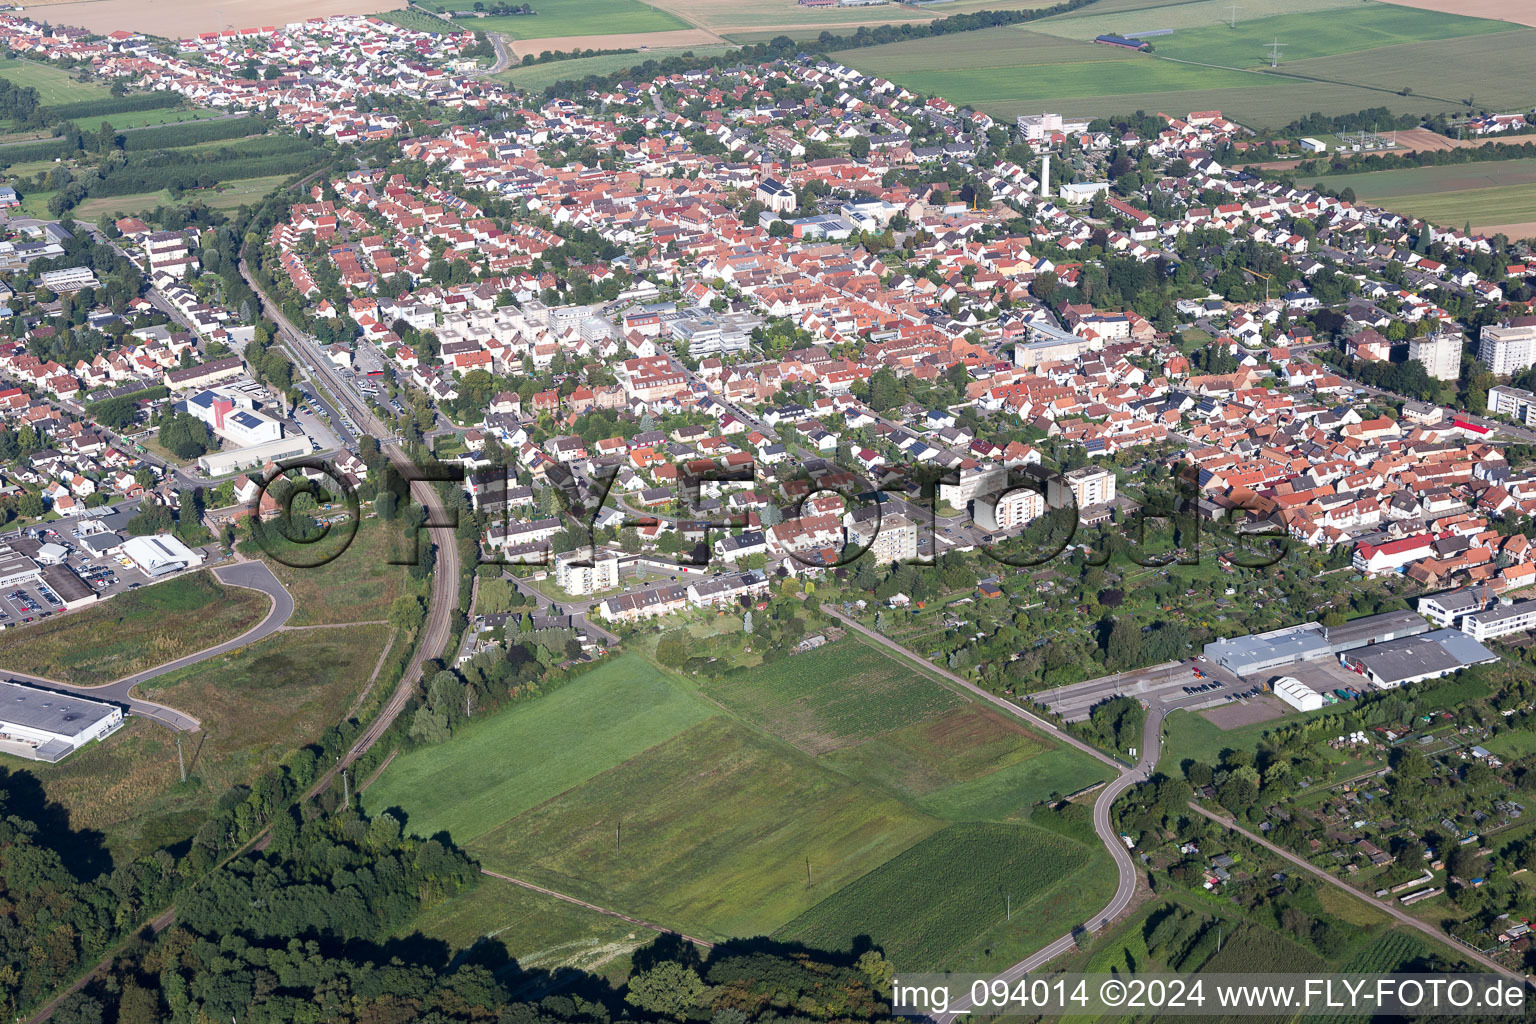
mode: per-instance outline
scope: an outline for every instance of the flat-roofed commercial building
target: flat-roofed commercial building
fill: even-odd
[[[1429,629],[1429,624],[1418,614],[1406,611],[1394,611],[1358,618],[1339,626],[1326,627],[1315,621],[1258,634],[1234,638],[1223,638],[1205,645],[1203,652],[1210,660],[1239,675],[1256,674],[1304,661],[1324,658],[1393,640],[1424,633]]]
[[[1340,660],[1344,666],[1365,676],[1377,689],[1393,689],[1400,686],[1447,675],[1466,667],[1497,661],[1499,657],[1466,633],[1455,629],[1443,629],[1371,645],[1343,654]]]
[[[91,741],[109,735],[123,724],[123,712],[117,706],[10,681],[0,681],[0,751],[33,760],[57,762]]]
[[[12,586],[18,583],[34,581],[40,577],[41,569],[35,560],[7,545],[0,545],[0,587]]]
[[[201,566],[204,558],[172,535],[156,535],[131,538],[122,545],[123,554],[132,560],[139,569],[152,578],[169,574],[183,569]]]

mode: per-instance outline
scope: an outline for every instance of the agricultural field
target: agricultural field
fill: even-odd
[[[844,51],[836,56],[855,68],[1007,118],[1044,109],[1085,116],[1144,110],[1218,109],[1254,127],[1281,126],[1308,112],[1342,113],[1378,105],[1409,114],[1466,111],[1465,100],[1476,95],[1478,106],[1518,106],[1521,63],[1536,35],[1505,22],[1341,0],[1273,0],[1243,5],[1236,28],[1228,27],[1225,6],[1216,0],[1169,4],[1130,0],[1105,0],[1085,10],[1033,23]],[[1090,42],[1103,32],[1152,32],[1166,29],[1171,33],[1148,37],[1156,52],[1143,55]],[[1284,44],[1279,68],[1270,70],[1266,46],[1276,38]]]
[[[33,764],[28,768],[39,776],[50,798],[69,808],[72,826],[102,831],[113,854],[146,852],[189,838],[206,818],[207,812],[230,786],[245,783],[289,751],[318,739],[324,729],[342,719],[372,673],[387,633],[387,627],[362,627],[279,633],[248,647],[158,678],[140,688],[144,696],[187,711],[202,721],[201,731],[181,738],[189,781],[180,782],[175,736],[148,720],[130,719],[124,729],[103,743],[91,744],[58,765]]]
[[[861,641],[851,639],[785,658],[752,671],[750,676],[713,681],[704,687],[705,696],[812,755],[836,750],[914,722],[924,721],[960,705],[963,698],[943,685],[896,662]]]
[[[641,53],[612,54],[543,63],[522,67],[515,65],[494,77],[516,88],[533,91],[541,90],[559,81],[580,79],[590,75],[602,75],[636,66],[648,60],[657,60],[686,53],[701,57],[718,56],[732,48],[722,44],[676,48],[651,48]]]
[[[1153,39],[1158,56],[1237,67],[1268,67],[1270,41],[1282,42],[1281,55],[1286,66],[1295,61],[1422,42],[1430,42],[1509,31],[1508,23],[1372,4],[1316,13],[1291,13],[1257,19],[1245,11],[1235,28],[1224,24],[1181,30]]]
[[[81,685],[103,684],[230,640],[259,623],[269,612],[272,600],[258,591],[225,585],[205,570],[117,596],[91,607],[0,634],[0,666],[18,672]]]
[[[71,121],[83,132],[89,133],[97,131],[103,123],[110,123],[115,131],[229,117],[229,112],[212,108],[189,108],[167,107],[163,108],[75,118]]]
[[[773,937],[827,949],[846,949],[855,937],[867,934],[899,971],[987,970],[1006,965],[1095,912],[1115,889],[1115,873],[1108,861],[1096,860],[1083,844],[1025,825],[997,824],[957,824],[938,832],[785,925]]]
[[[639,34],[690,28],[689,22],[640,0],[539,0],[531,5],[536,13],[530,16],[493,16],[460,20],[455,23],[458,28],[497,32],[511,39],[521,40],[590,35]],[[421,0],[418,7],[434,11],[461,10],[468,6],[453,0]]]
[[[886,733],[824,756],[823,762],[851,776],[894,789],[929,813],[946,820],[1001,820],[1056,793],[1067,795],[1106,777],[1107,771],[1098,761],[1073,749],[1052,745],[1013,720],[980,705],[966,704],[934,718]]]
[[[21,58],[0,58],[0,75],[20,87],[29,87],[37,90],[42,104],[46,106],[106,98],[109,94],[109,89],[97,83],[85,83],[77,81],[65,70]]]
[[[326,17],[343,14],[369,14],[398,6],[401,0],[264,0],[257,11],[247,12],[239,8],[224,9],[195,0],[93,0],[89,3],[80,3],[75,0],[43,0],[25,5],[29,15],[40,21],[76,25],[104,34],[120,29],[130,29],[174,39],[186,38],[202,32],[217,31],[252,23],[281,25],[314,17]]]
[[[549,695],[467,727],[448,744],[404,753],[365,793],[364,804],[371,813],[397,806],[407,812],[407,830],[427,836],[446,829],[461,843],[471,841],[506,821],[640,754],[710,716],[710,708],[694,699],[676,678],[634,655],[605,663]],[[507,752],[516,752],[519,769],[508,771]],[[570,743],[570,736],[580,736],[581,743]]]
[[[1068,791],[1104,778],[1088,758],[1069,752],[852,639],[782,660],[743,679],[692,683],[632,654],[605,664],[550,693],[473,724],[447,743],[401,755],[363,795],[369,812],[397,806],[418,835],[446,830],[490,869],[607,907],[706,937],[764,934],[783,925],[953,822],[1003,821],[1056,791]],[[1007,941],[969,929],[977,948],[1021,948],[1048,939],[1057,919],[1037,919],[1038,931],[1020,930]],[[1017,836],[1076,847],[1076,842],[1023,824],[1009,826]],[[1089,872],[1113,870],[1100,849],[1083,846]],[[522,946],[543,941],[509,914],[507,925]],[[465,941],[498,928],[487,921],[454,939]]]
[[[1513,160],[1392,170],[1326,176],[1318,180],[1333,189],[1351,188],[1360,199],[1412,216],[1449,224],[1469,223],[1477,230],[1536,221],[1536,159]]]
[[[791,747],[719,715],[541,805],[467,844],[487,867],[662,923],[681,922],[691,932],[716,937],[759,934],[774,929],[935,830],[938,823],[893,798],[795,755]]]

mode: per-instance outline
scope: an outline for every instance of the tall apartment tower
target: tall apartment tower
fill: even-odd
[[[1409,339],[1408,358],[1423,365],[1428,376],[1441,381],[1455,380],[1459,377],[1462,351],[1464,342],[1462,335],[1456,331],[1441,331],[1431,335]]]

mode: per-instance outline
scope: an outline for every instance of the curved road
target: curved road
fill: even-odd
[[[1110,813],[1115,800],[1129,788],[1147,778],[1155,768],[1160,752],[1162,725],[1166,713],[1160,709],[1148,710],[1138,764],[1131,767],[1109,756],[1020,705],[982,689],[966,679],[935,664],[825,604],[821,610],[886,649],[919,664],[961,688],[1019,718],[1062,743],[1079,750],[1114,768],[1119,774],[1102,788],[1093,806],[1093,820],[1096,833],[1116,863],[1118,878],[1116,890],[1108,904],[1080,927],[1092,933],[1105,926],[1130,907],[1135,896],[1139,875],[1135,863],[1114,827]],[[1077,927],[994,977],[1013,982],[1076,946]],[[948,1024],[971,1008],[967,995],[934,1020]]]
[[[282,629],[295,611],[293,598],[264,562],[248,561],[215,568],[213,572],[222,583],[261,591],[273,601],[265,617],[256,625],[236,638],[112,682],[93,686],[78,685],[6,670],[8,676],[46,688],[127,706],[130,712],[156,721],[170,728],[187,732],[199,730],[201,724],[195,717],[161,704],[133,696],[132,691],[138,685],[163,675],[221,655],[258,641]]]

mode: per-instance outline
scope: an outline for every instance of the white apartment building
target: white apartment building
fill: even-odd
[[[1536,628],[1536,599],[1506,603],[1501,602],[1483,611],[1473,612],[1462,617],[1460,629],[1478,641],[1492,639]]]
[[[999,493],[982,496],[975,499],[974,510],[975,521],[984,529],[992,532],[1012,529],[1024,526],[1043,515],[1046,509],[1045,496],[1038,491],[1022,486]]]
[[[1410,339],[1408,353],[1410,360],[1422,364],[1429,377],[1438,380],[1456,380],[1459,376],[1464,338],[1457,332],[1443,331],[1427,336]]]
[[[600,549],[594,553],[589,547],[556,555],[555,564],[555,577],[557,585],[568,594],[578,596],[615,588],[619,585],[619,561],[616,553]]]
[[[1480,336],[1479,360],[1496,376],[1505,376],[1521,371],[1536,363],[1536,324],[1516,326],[1483,326]]]
[[[1085,467],[1068,472],[1062,477],[1052,478],[1048,485],[1047,500],[1052,508],[1067,507],[1066,493],[1069,488],[1074,503],[1081,509],[1110,503],[1116,498],[1116,481],[1113,472],[1106,468],[1096,467]]]
[[[1487,401],[1487,411],[1492,415],[1503,415],[1528,425],[1536,425],[1536,395],[1529,391],[1507,385],[1495,385],[1489,389]]]

